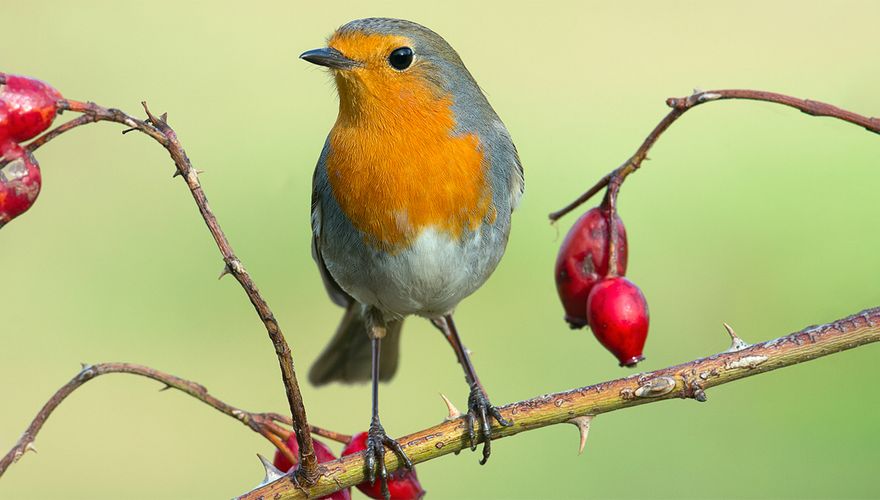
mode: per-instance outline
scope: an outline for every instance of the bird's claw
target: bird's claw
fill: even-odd
[[[471,389],[468,401],[468,412],[466,416],[466,424],[471,450],[475,452],[477,445],[477,435],[476,428],[479,419],[479,426],[484,438],[483,443],[482,459],[480,461],[481,465],[485,464],[491,453],[491,419],[494,418],[501,426],[508,427],[514,424],[510,421],[506,420],[494,406],[492,406],[486,394],[478,384],[475,383],[471,385]]]
[[[378,418],[374,418],[371,422],[368,432],[367,445],[365,452],[365,464],[367,471],[367,476],[371,485],[375,484],[377,476],[381,483],[382,494],[386,500],[390,499],[390,493],[388,489],[388,474],[385,462],[385,448],[386,446],[396,453],[402,462],[402,466],[409,470],[413,470],[413,464],[398,442],[387,436]]]

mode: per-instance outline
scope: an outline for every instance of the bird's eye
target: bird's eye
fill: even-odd
[[[398,70],[405,70],[411,65],[413,58],[413,50],[408,47],[400,47],[391,52],[388,58],[389,64],[394,68]]]

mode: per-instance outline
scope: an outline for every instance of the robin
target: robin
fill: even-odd
[[[378,413],[378,382],[392,379],[398,364],[398,348],[403,320],[411,314],[427,318],[445,335],[464,371],[469,388],[467,426],[472,451],[476,449],[478,430],[483,436],[482,464],[491,456],[491,418],[503,426],[512,426],[491,404],[453,321],[453,309],[487,280],[500,261],[508,241],[512,213],[521,198],[524,187],[523,169],[510,135],[454,49],[440,35],[416,23],[400,19],[371,18],[352,21],[338,29],[330,38],[327,47],[303,52],[301,59],[330,69],[338,91],[340,113],[323,147],[314,175],[312,203],[313,255],[331,299],[346,311],[331,341],[309,372],[312,384],[372,382],[372,412],[366,456],[367,475],[373,484],[378,473],[384,489],[387,475],[384,461],[385,445],[398,454],[408,469],[413,466],[397,442],[385,435]]]

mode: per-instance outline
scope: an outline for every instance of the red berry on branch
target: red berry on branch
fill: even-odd
[[[0,101],[0,144],[4,144],[8,142],[13,142],[10,137],[9,122],[9,118],[8,105],[4,101]]]
[[[633,367],[644,358],[642,352],[648,331],[649,321],[648,305],[642,291],[634,284],[624,277],[614,277],[602,281],[593,287],[587,301],[587,315],[590,326],[597,340],[618,358],[621,366]]]
[[[26,211],[33,205],[41,189],[41,174],[38,163],[31,153],[17,144],[8,140],[4,143],[0,143],[0,227]]]
[[[317,440],[313,440],[316,457],[319,463],[331,461],[337,458],[329,448],[323,443]],[[281,471],[289,472],[294,467],[295,463],[292,463],[280,450],[276,450],[273,461],[273,465]],[[351,500],[350,487],[342,490],[335,492],[328,496],[322,497],[320,499],[341,500]],[[294,456],[298,456],[299,452],[299,448],[296,436],[293,432],[287,440],[285,444]]]
[[[588,296],[594,285],[607,276],[609,268],[607,210],[600,207],[594,207],[578,219],[568,233],[560,248],[556,261],[555,274],[557,289],[566,314],[565,319],[572,328],[581,328],[588,325],[586,307]],[[625,275],[628,254],[626,233],[622,220],[617,216],[615,225],[618,238],[616,275]]]
[[[425,494],[418,480],[415,470],[409,471],[405,469],[400,469],[388,475],[388,488],[390,495],[390,500],[414,500],[422,498]],[[351,441],[346,445],[342,452],[343,456],[353,454],[365,450],[367,446],[368,432],[363,432],[353,436]],[[367,481],[356,486],[365,495],[375,499],[383,499],[381,481],[377,478],[373,485]]]
[[[0,140],[5,136],[16,142],[22,142],[34,138],[50,127],[57,113],[57,101],[63,98],[57,90],[42,81],[26,77],[14,75],[4,75],[6,83],[0,86],[0,102],[5,103],[5,110],[0,110]]]

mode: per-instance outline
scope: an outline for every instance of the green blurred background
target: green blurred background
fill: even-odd
[[[275,310],[303,374],[335,328],[341,312],[326,299],[309,253],[310,174],[338,106],[329,77],[296,56],[320,45],[337,26],[358,17],[389,16],[413,19],[438,31],[459,51],[512,133],[526,167],[527,190],[504,261],[491,280],[458,310],[459,327],[494,401],[500,404],[627,375],[586,331],[571,332],[563,322],[551,275],[556,249],[575,216],[551,227],[545,218],[626,158],[667,110],[663,100],[699,88],[753,87],[821,100],[870,115],[880,115],[876,2],[446,2],[424,7],[408,2],[141,2],[87,1],[4,2],[0,70],[45,78],[68,96],[140,113],[140,100],[169,115],[201,176],[212,206],[237,251]],[[9,449],[48,396],[78,371],[79,362],[126,361],[146,364],[204,383],[218,396],[250,410],[286,410],[274,350],[235,280],[215,280],[223,263],[167,153],[142,135],[121,136],[115,123],[78,129],[39,151],[46,185],[36,208],[1,231],[0,448]],[[645,168],[627,182],[619,201],[631,242],[629,275],[647,293],[653,318],[644,371],[723,351],[729,343],[720,322],[730,322],[747,341],[763,340],[879,305],[880,137],[846,124],[763,103],[722,102],[692,111],[659,142]],[[547,428],[497,442],[486,467],[468,452],[418,466],[430,498],[775,498],[876,497],[880,410],[878,347],[867,347],[710,390],[708,403],[669,401],[598,417],[584,455],[577,456],[577,432],[571,425]],[[0,498],[226,498],[245,491],[263,478],[255,453],[272,454],[267,442],[238,423],[177,392],[159,392],[156,382],[115,374],[90,383],[64,403],[44,428],[32,453],[0,479]],[[465,406],[466,388],[450,349],[425,320],[413,319],[407,325],[400,373],[382,392],[383,423],[393,436],[435,425],[445,414],[439,391]],[[313,422],[348,433],[363,430],[369,419],[369,387],[306,387],[305,402]]]

